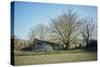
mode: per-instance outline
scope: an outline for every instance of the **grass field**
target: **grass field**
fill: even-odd
[[[55,54],[53,53],[49,54],[51,53],[49,53],[45,55],[44,54],[38,55],[33,55],[35,54],[31,55],[27,55],[23,56],[19,55],[20,56],[16,55],[15,58],[15,65],[27,65],[40,64],[45,64],[58,63],[72,62],[88,61],[96,61],[97,59],[97,53],[95,52],[82,52],[78,50],[79,51],[65,51],[67,52],[63,51],[60,53],[59,54],[55,52]]]

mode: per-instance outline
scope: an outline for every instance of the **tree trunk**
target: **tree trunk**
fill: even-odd
[[[68,50],[69,48],[69,42],[65,43],[66,47],[65,46],[65,50]]]

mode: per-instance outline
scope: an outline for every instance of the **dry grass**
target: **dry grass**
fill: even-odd
[[[80,52],[77,53],[72,53],[58,54],[44,55],[35,55],[31,56],[33,55],[25,56],[15,56],[15,65],[27,65],[40,64],[45,64],[58,63],[72,62],[88,61],[93,61],[97,60],[97,56],[96,52],[89,52],[91,53],[88,52],[84,53],[86,52],[81,53],[83,52],[78,53]]]

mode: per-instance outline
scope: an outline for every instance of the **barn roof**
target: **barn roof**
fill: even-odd
[[[55,43],[42,40],[36,39],[33,40],[36,41],[40,41],[46,43],[48,43],[52,45],[62,45],[60,44]]]

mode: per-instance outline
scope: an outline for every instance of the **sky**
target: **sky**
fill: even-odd
[[[18,1],[14,2],[14,32],[15,36],[16,36],[21,39],[28,39],[28,33],[29,33],[31,28],[34,27],[39,24],[49,24],[50,22],[50,17],[54,18],[62,14],[64,10],[64,12],[67,12],[67,10],[71,9],[74,11],[72,12],[77,12],[80,16],[81,17],[92,17],[96,18],[97,16],[97,7],[95,6],[87,6],[79,5],[63,4],[56,4],[44,3],[28,2],[21,2]]]

